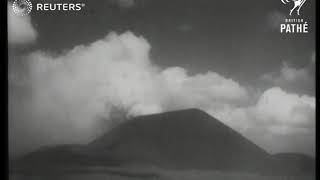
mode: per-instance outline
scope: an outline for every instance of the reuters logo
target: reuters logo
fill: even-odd
[[[13,4],[12,5],[13,10],[16,15],[23,16],[27,15],[31,12],[32,8],[32,3],[28,0],[15,0]]]

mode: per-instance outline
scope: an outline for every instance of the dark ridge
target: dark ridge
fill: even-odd
[[[294,172],[296,166],[286,166],[288,162],[295,164],[302,163],[299,161],[287,161],[293,158],[280,155],[271,155],[261,148],[234,130],[208,114],[198,109],[188,109],[135,117],[130,120],[124,122],[90,143],[82,146],[78,145],[60,146],[43,149],[27,155],[19,160],[15,161],[13,168],[16,172],[21,171],[42,171],[65,168],[79,168],[96,166],[103,167],[157,167],[165,169],[171,169],[184,170],[191,169],[208,170],[250,172],[275,175],[290,174],[298,174]],[[303,173],[299,171],[299,175],[305,173],[306,169],[302,168]]]
[[[120,125],[96,140],[89,144],[89,146],[92,152],[103,152],[113,159],[118,159],[123,164],[156,165],[164,168],[183,169],[193,168],[198,169],[213,169],[237,171],[245,170],[254,171],[261,168],[262,164],[267,161],[269,154],[245,138],[243,136],[206,113],[198,109],[187,109],[137,117],[125,123]]]
[[[275,164],[280,167],[281,167],[282,173],[286,174],[301,175],[310,175],[315,176],[315,168],[316,162],[315,164],[315,159],[307,155],[298,153],[277,153],[279,154],[275,154],[272,156],[276,159]]]

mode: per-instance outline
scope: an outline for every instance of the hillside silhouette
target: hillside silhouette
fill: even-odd
[[[170,169],[183,170],[192,169],[211,170],[233,172],[248,172],[277,175],[288,174],[296,175],[299,174],[313,174],[314,163],[313,159],[297,154],[285,154],[271,155],[261,148],[234,130],[208,114],[198,109],[189,109],[135,117],[122,123],[109,131],[89,144],[83,145],[64,145],[53,147],[42,148],[37,151],[28,154],[18,159],[12,163],[11,170],[18,172],[23,172],[46,171],[73,169],[80,167],[90,167],[94,166],[113,167],[157,167],[165,169]]]

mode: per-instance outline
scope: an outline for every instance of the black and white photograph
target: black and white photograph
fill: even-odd
[[[316,180],[316,0],[148,0],[7,0],[7,12],[8,56],[7,62],[8,92],[8,171],[10,180]]]

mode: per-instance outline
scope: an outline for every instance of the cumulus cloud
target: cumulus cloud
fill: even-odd
[[[234,80],[223,76],[213,71],[191,75],[183,67],[175,67],[161,68],[154,64],[149,56],[151,45],[142,37],[138,37],[130,32],[121,34],[111,33],[104,38],[88,45],[80,45],[62,54],[54,55],[49,52],[37,51],[20,58],[10,59],[9,76],[9,134],[10,152],[15,153],[32,150],[40,146],[65,143],[83,143],[91,140],[126,117],[156,113],[172,110],[195,107],[200,108],[227,124],[271,152],[287,151],[291,148],[299,149],[298,144],[305,147],[299,150],[309,153],[314,149],[314,144],[315,104],[315,97],[290,93],[277,86],[267,89],[257,96],[256,102],[252,103],[252,92]],[[281,72],[287,82],[305,76],[304,71],[294,69],[286,65]],[[275,145],[274,138],[276,138],[281,147]]]
[[[193,107],[221,109],[229,104],[244,104],[248,98],[247,90],[235,81],[213,72],[208,72],[203,74],[189,75],[187,71],[180,67],[170,67],[162,70],[152,62],[149,56],[150,45],[144,38],[136,36],[130,32],[119,35],[112,32],[104,38],[86,46],[80,45],[63,54],[57,55],[52,55],[48,52],[37,51],[30,54],[21,61],[13,64],[9,70],[10,84],[9,125],[10,141],[14,147],[22,143],[30,143],[29,148],[45,144],[87,142],[98,134],[97,129],[101,127],[101,119],[108,122],[113,108],[121,108],[127,116],[132,116],[155,113],[177,109]],[[20,147],[15,149],[24,149]]]
[[[263,80],[272,84],[295,92],[304,93],[314,94],[315,79],[314,52],[313,54],[310,61],[305,67],[299,68],[294,67],[287,62],[283,62],[280,72],[272,72],[264,74],[261,78]]]
[[[270,73],[268,74],[263,75],[263,79],[267,80],[272,81],[277,84],[287,83],[292,83],[298,81],[302,81],[309,80],[310,78],[307,69],[299,69],[289,66],[287,62],[283,62],[283,65],[280,71],[279,77]]]
[[[271,123],[271,129],[276,125],[285,127],[302,128],[314,127],[315,111],[315,98],[305,95],[300,96],[296,94],[292,93],[288,93],[278,87],[274,87],[265,91],[260,98],[257,103],[255,109],[257,114],[257,118],[261,119],[262,122]],[[279,131],[279,133],[288,133],[285,131]],[[277,131],[277,128],[272,129]]]
[[[9,140],[11,152],[17,153],[34,149],[42,145],[46,145],[66,143],[82,143],[87,142],[99,135],[119,121],[127,117],[162,112],[171,110],[195,107],[200,108],[237,130],[258,144],[270,151],[288,150],[300,144],[305,145],[303,151],[309,153],[313,146],[315,115],[315,97],[290,93],[279,87],[274,87],[267,89],[257,96],[256,102],[251,103],[252,92],[234,80],[223,76],[213,71],[191,75],[183,67],[175,67],[161,68],[154,64],[149,56],[151,45],[142,37],[138,37],[130,32],[121,34],[111,33],[104,38],[85,46],[80,44],[64,54],[54,55],[49,52],[37,51],[17,59],[10,59],[9,76]],[[288,81],[304,75],[304,71],[292,70],[286,65],[282,74]],[[277,138],[282,147],[276,147],[273,138]]]
[[[282,150],[302,145],[308,150],[313,147],[315,115],[315,97],[306,95],[300,95],[286,91],[295,87],[307,87],[314,92],[314,73],[315,53],[312,54],[311,63],[304,68],[296,68],[284,61],[280,72],[273,72],[263,75],[262,79],[272,83],[273,88],[267,89],[258,96],[256,101],[252,105],[252,92],[234,80],[212,71],[191,75],[183,67],[175,67],[161,68],[154,64],[149,56],[151,45],[142,37],[137,37],[129,31],[120,35],[112,32],[104,38],[85,46],[80,45],[62,54],[54,55],[49,52],[37,51],[22,57],[10,58],[9,67],[9,140],[11,152],[32,150],[42,145],[87,142],[113,125],[125,117],[156,113],[178,109],[195,107],[200,108],[242,133],[269,150],[276,149],[272,140],[275,136],[282,146]],[[34,42],[37,37],[37,33],[32,24],[29,16],[14,16],[9,3],[8,8],[8,32],[10,45],[20,45]],[[268,15],[270,27],[277,28],[279,23],[286,17],[282,13],[275,12]],[[135,0],[114,0],[121,8],[130,8],[135,6]],[[183,25],[180,30],[187,31],[193,28]]]
[[[7,11],[8,13],[8,40],[10,45],[21,45],[31,43],[35,41],[37,37],[37,33],[32,24],[30,16],[21,16],[15,15],[12,9],[12,4],[8,3]]]
[[[315,97],[306,95],[299,95],[294,93],[290,93],[278,87],[271,87],[273,88],[266,89],[260,96],[255,104],[250,106],[243,106],[234,108],[230,107],[223,109],[216,114],[216,116],[223,120],[227,124],[240,132],[256,143],[270,152],[274,153],[277,152],[283,152],[298,151],[310,154],[314,154],[315,150]]]

